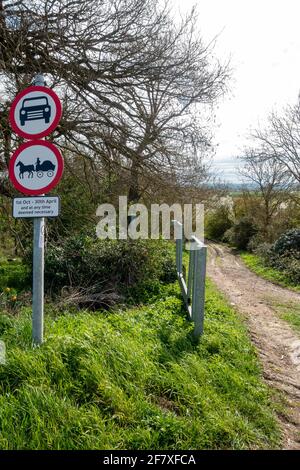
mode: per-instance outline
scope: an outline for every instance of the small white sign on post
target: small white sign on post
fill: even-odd
[[[24,218],[47,217],[58,217],[60,210],[60,201],[59,197],[31,197],[15,198],[13,201],[13,218]]]

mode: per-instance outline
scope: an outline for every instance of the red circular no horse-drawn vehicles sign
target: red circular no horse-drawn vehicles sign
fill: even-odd
[[[9,177],[16,189],[24,194],[33,196],[45,194],[52,190],[58,183],[62,177],[64,165],[63,159],[59,150],[50,142],[42,140],[34,140],[36,141],[27,142],[21,145],[15,152],[10,160],[9,167]]]

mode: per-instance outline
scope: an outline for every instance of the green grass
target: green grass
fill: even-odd
[[[262,259],[257,255],[250,253],[241,253],[240,255],[242,259],[248,268],[261,277],[274,283],[293,290],[300,292],[300,286],[291,283],[285,274],[273,268],[265,266]]]
[[[296,331],[300,333],[300,305],[295,302],[287,304],[283,304],[281,303],[276,305],[277,308],[280,314],[281,318],[288,322],[293,328]]]
[[[293,301],[286,302],[282,301],[278,302],[278,300],[273,298],[265,298],[270,305],[283,320],[287,321],[296,332],[300,334],[300,306],[299,302]]]
[[[183,312],[178,287],[172,285],[166,288],[164,296],[151,305],[110,313],[68,312],[58,315],[54,308],[49,306],[46,318],[46,342],[39,348],[32,349],[30,311],[26,309],[15,319],[4,314],[0,316],[0,336],[5,342],[7,350],[7,364],[0,366],[0,449],[236,449],[277,448],[280,439],[269,389],[262,382],[260,366],[242,321],[209,282],[207,292],[205,332],[199,344],[192,339],[192,324],[187,321]]]
[[[0,256],[0,289],[4,289],[5,287],[14,288],[18,290],[22,290],[24,288],[28,286],[29,280],[29,269],[23,264],[19,258],[13,259],[8,260],[7,258]]]
[[[277,270],[264,266],[263,262],[259,256],[248,253],[242,253],[241,257],[248,268],[263,278],[281,286],[288,288],[297,292],[300,292],[300,286],[296,286],[290,283],[284,274]],[[266,300],[282,319],[288,322],[296,332],[300,332],[300,307],[299,303],[291,301],[289,302],[279,302],[273,298],[266,298]]]

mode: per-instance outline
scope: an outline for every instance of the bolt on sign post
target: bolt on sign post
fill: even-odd
[[[27,88],[18,94],[12,104],[10,111],[10,124],[16,134],[28,140],[17,149],[12,156],[9,163],[9,176],[12,183],[19,192],[31,197],[14,199],[13,210],[13,216],[17,218],[25,218],[32,217],[34,229],[33,238],[33,292],[32,315],[32,335],[33,343],[39,346],[43,341],[44,305],[44,245],[45,217],[56,217],[59,212],[59,202],[57,197],[45,197],[44,195],[53,189],[59,182],[63,174],[64,162],[59,150],[51,143],[41,139],[51,133],[57,126],[62,116],[62,107],[58,97],[51,89],[44,87],[44,79],[42,75],[37,75],[34,80],[34,85]]]

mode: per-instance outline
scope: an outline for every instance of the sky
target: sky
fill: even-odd
[[[259,126],[264,127],[271,111],[279,111],[289,104],[294,104],[297,100],[300,89],[300,0],[169,0],[176,10],[185,11],[196,5],[198,13],[198,28],[203,40],[207,43],[217,36],[215,54],[222,63],[229,59],[233,75],[229,84],[230,92],[219,102],[217,110],[217,126],[215,132],[216,153],[214,165],[226,181],[237,182],[239,177],[235,169],[237,165],[236,157],[241,154],[243,146],[249,144],[248,136],[251,130]]]

